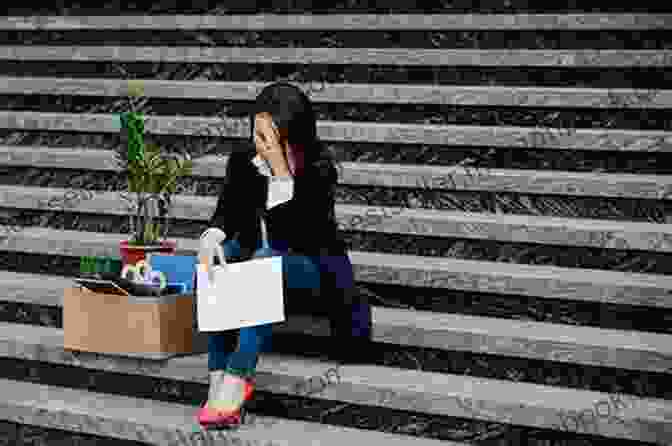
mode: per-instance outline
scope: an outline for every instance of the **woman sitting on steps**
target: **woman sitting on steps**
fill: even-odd
[[[371,332],[371,314],[369,304],[355,301],[353,272],[344,241],[339,237],[334,208],[334,191],[338,175],[332,158],[317,137],[316,118],[309,99],[299,88],[287,83],[274,83],[263,89],[256,99],[250,118],[252,143],[230,154],[226,176],[210,226],[220,228],[230,237],[223,244],[225,255],[247,259],[260,254],[261,238],[260,215],[264,215],[270,244],[274,255],[283,255],[283,280],[285,284],[286,313],[323,314],[329,316],[331,333],[324,346],[330,357],[351,363],[363,361],[367,356]],[[240,423],[242,406],[252,395],[255,371],[259,353],[270,349],[271,324],[209,334],[208,367],[210,371],[210,388],[208,400],[198,413],[199,423],[204,426],[220,426]]]

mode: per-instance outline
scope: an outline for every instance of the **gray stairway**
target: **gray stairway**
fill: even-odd
[[[50,444],[48,438],[61,438],[64,444],[177,444],[324,445],[339,444],[557,445],[672,444],[672,167],[671,89],[665,88],[672,64],[672,15],[647,10],[586,12],[573,7],[539,12],[517,0],[505,7],[490,1],[473,11],[460,9],[459,2],[445,10],[367,11],[357,6],[328,14],[306,15],[309,9],[274,15],[258,3],[255,10],[192,10],[179,12],[128,6],[121,12],[85,11],[13,12],[0,18],[0,223],[0,378],[0,444]],[[319,115],[319,134],[340,161],[336,216],[350,248],[358,289],[372,301],[376,354],[366,366],[341,365],[320,352],[320,341],[329,334],[326,321],[316,316],[296,317],[276,326],[277,351],[261,356],[258,391],[247,425],[228,433],[202,434],[193,417],[207,390],[207,358],[203,353],[172,359],[89,354],[63,350],[62,294],[78,271],[78,258],[87,255],[118,257],[129,214],[118,191],[124,182],[117,174],[112,153],[122,144],[115,114],[124,110],[127,91],[141,84],[145,98],[138,104],[149,116],[146,127],[152,139],[170,150],[187,150],[196,159],[193,177],[180,181],[170,235],[182,253],[191,253],[213,210],[230,151],[248,132],[244,109],[264,84],[283,78],[307,89]]]

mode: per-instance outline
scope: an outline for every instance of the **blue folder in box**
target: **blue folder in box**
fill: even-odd
[[[172,289],[174,288],[178,294],[186,294],[188,293],[187,288],[187,284],[183,283],[173,283],[169,282],[166,284],[168,288]]]
[[[149,263],[153,271],[160,271],[165,274],[168,283],[185,283],[187,293],[193,292],[194,288],[194,281],[195,267],[198,261],[197,256],[164,255],[156,254],[152,254],[149,260]]]

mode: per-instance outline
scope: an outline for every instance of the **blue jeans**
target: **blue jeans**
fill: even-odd
[[[259,353],[271,351],[272,323],[208,335],[208,370],[225,370],[230,373],[246,376],[254,374],[258,361]],[[354,287],[354,280],[351,263],[347,256],[311,256],[283,255],[283,271],[288,288],[307,288],[320,286],[320,276],[335,282],[330,284],[332,288],[346,290]],[[337,321],[332,320],[332,336],[337,335],[369,340],[371,331],[371,312],[368,304],[343,304]],[[223,243],[225,257],[240,255],[235,242],[227,241]],[[277,251],[287,251],[281,248]]]

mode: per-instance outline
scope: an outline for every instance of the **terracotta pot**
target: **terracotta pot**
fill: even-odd
[[[138,261],[146,259],[146,253],[153,253],[174,255],[176,251],[176,241],[166,240],[162,241],[160,245],[145,246],[135,245],[129,245],[129,241],[125,240],[120,242],[120,251],[122,263],[122,268],[128,264],[135,265]]]

